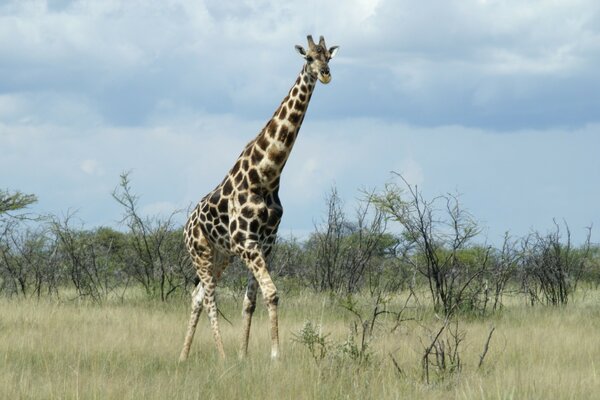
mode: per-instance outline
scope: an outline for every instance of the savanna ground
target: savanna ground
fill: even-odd
[[[133,294],[99,304],[69,300],[22,300],[0,299],[0,399],[244,399],[261,398],[284,399],[472,399],[592,399],[600,396],[600,290],[580,289],[568,305],[560,307],[528,306],[521,296],[507,299],[503,310],[485,318],[464,315],[459,318],[459,330],[465,338],[459,347],[461,371],[437,373],[432,367],[429,385],[423,381],[422,360],[424,348],[431,340],[427,328],[436,332],[443,322],[428,310],[431,306],[410,302],[402,315],[405,320],[392,332],[395,316],[383,313],[377,320],[363,362],[342,350],[357,320],[355,315],[339,305],[339,300],[331,296],[308,293],[283,294],[280,309],[281,360],[270,361],[266,312],[262,305],[258,307],[253,323],[248,359],[239,361],[236,353],[241,337],[241,298],[222,290],[219,299],[221,312],[232,324],[220,318],[227,359],[222,361],[218,359],[206,315],[201,319],[188,362],[181,364],[177,361],[189,313],[189,299],[168,302],[150,301]],[[329,345],[322,360],[312,356],[307,346],[297,341],[297,335],[309,320],[320,327]],[[405,303],[407,292],[388,299],[387,310],[400,310]],[[358,311],[369,318],[371,298],[365,295],[356,299]],[[477,366],[491,327],[495,327],[482,367]]]

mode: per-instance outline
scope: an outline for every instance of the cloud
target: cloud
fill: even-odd
[[[87,159],[82,162],[80,167],[82,171],[86,174],[91,175],[96,175],[100,176],[103,175],[103,171],[98,162],[98,161],[91,159]]]
[[[600,101],[600,22],[600,5],[592,0],[537,2],[432,1],[426,2],[357,0],[346,2],[344,8],[334,1],[280,2],[269,0],[259,2],[159,1],[140,2],[110,1],[21,2],[13,0],[0,7],[0,73],[9,79],[0,80],[0,92],[25,95],[38,111],[37,119],[54,120],[54,113],[42,113],[36,101],[51,105],[57,98],[69,99],[75,115],[81,114],[76,104],[84,104],[87,109],[80,118],[100,118],[108,125],[133,126],[148,124],[167,102],[175,109],[186,109],[219,114],[230,113],[256,119],[275,106],[291,82],[301,63],[293,51],[293,44],[303,42],[305,33],[324,34],[331,43],[341,45],[341,53],[332,64],[336,91],[330,90],[312,113],[317,118],[356,116],[391,119],[427,126],[457,124],[506,130],[592,123],[597,120],[595,107]]]
[[[598,149],[598,107],[600,96],[600,2],[588,0],[542,2],[457,0],[433,1],[350,0],[340,7],[339,2],[318,0],[283,2],[272,0],[223,2],[207,1],[12,1],[0,4],[0,169],[12,172],[3,177],[3,185],[39,195],[41,211],[79,209],[83,219],[94,225],[118,220],[120,211],[109,197],[122,171],[132,170],[133,184],[147,210],[188,207],[221,181],[243,147],[262,128],[295,79],[302,63],[292,45],[304,43],[306,33],[325,36],[329,44],[342,46],[332,65],[333,83],[317,87],[297,143],[284,172],[281,195],[287,209],[282,228],[307,232],[320,217],[322,197],[334,183],[349,205],[360,187],[380,187],[391,178],[391,170],[401,171],[430,195],[459,191],[473,213],[500,231],[513,227],[522,232],[562,216],[578,227],[599,220],[594,206],[600,199],[590,177],[599,169],[593,149]]]

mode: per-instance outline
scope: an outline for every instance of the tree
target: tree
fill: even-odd
[[[537,301],[543,300],[548,305],[563,305],[568,303],[569,299],[575,291],[578,283],[585,271],[585,267],[591,256],[591,227],[589,227],[587,237],[583,246],[579,250],[574,249],[571,240],[571,234],[568,224],[564,223],[566,236],[564,240],[559,224],[554,220],[555,230],[545,235],[534,232],[523,240],[522,260],[522,281],[523,291],[528,294],[532,305]]]
[[[18,191],[12,194],[5,190],[0,190],[0,215],[25,208],[34,203],[37,202],[37,197],[32,194],[24,194]]]
[[[349,222],[342,208],[342,203],[334,187],[327,199],[327,218],[324,224],[316,227],[314,232],[307,242],[306,249],[310,254],[308,262],[309,266],[306,271],[311,286],[317,290],[345,291],[347,293],[353,293],[360,289],[367,272],[374,268],[374,263],[382,258],[385,253],[384,244],[390,244],[389,235],[385,234],[386,223],[381,212],[373,207],[370,198],[361,203],[356,211],[356,219]]]
[[[449,315],[453,309],[465,306],[472,307],[477,303],[476,298],[483,290],[482,277],[489,259],[490,248],[484,247],[467,251],[472,240],[479,234],[480,230],[471,215],[461,207],[456,195],[439,196],[430,201],[426,200],[416,186],[411,185],[399,174],[407,190],[393,183],[387,185],[382,193],[372,196],[373,203],[391,220],[398,223],[402,226],[403,249],[402,258],[427,279],[435,309]]]
[[[144,287],[148,295],[154,295],[159,294],[162,301],[164,301],[179,288],[184,289],[194,281],[193,269],[185,248],[182,233],[178,230],[174,235],[174,216],[178,213],[175,211],[165,219],[156,216],[152,217],[144,217],[140,215],[138,208],[139,197],[133,193],[130,182],[129,173],[121,173],[120,185],[113,191],[112,196],[124,209],[124,215],[122,220],[129,228],[127,252],[125,254],[125,262],[130,276]]]

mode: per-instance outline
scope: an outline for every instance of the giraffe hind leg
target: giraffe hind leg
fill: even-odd
[[[212,272],[208,272],[200,276],[202,283],[205,288],[204,306],[206,309],[208,315],[216,346],[221,358],[225,358],[224,350],[218,322],[218,312],[215,299],[216,279]]]
[[[192,309],[184,342],[183,348],[180,355],[179,360],[181,363],[187,359],[200,315],[203,307],[203,303],[205,295],[205,290],[200,281],[192,294],[192,302],[191,307]]]
[[[187,358],[202,308],[206,309],[211,326],[216,346],[221,358],[225,357],[217,316],[218,313],[215,298],[215,291],[218,278],[230,262],[230,258],[213,250],[209,249],[200,254],[196,253],[192,253],[194,262],[200,282],[193,294],[192,306],[192,310],[184,344],[182,351],[180,355],[180,360],[183,361]]]
[[[242,342],[239,353],[239,358],[242,359],[247,355],[249,338],[252,318],[256,305],[256,298],[258,286],[258,283],[253,274],[249,271],[248,283],[243,304],[242,314],[243,326]]]

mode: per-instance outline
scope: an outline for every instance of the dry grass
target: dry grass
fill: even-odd
[[[188,299],[164,304],[133,299],[101,305],[45,300],[0,300],[0,398],[49,399],[212,399],[259,398],[292,399],[316,398],[331,399],[394,399],[399,398],[456,399],[582,399],[595,398],[600,392],[599,364],[600,354],[600,292],[588,292],[586,296],[563,308],[530,308],[515,301],[500,314],[484,319],[462,319],[461,325],[466,334],[461,353],[464,367],[460,373],[447,375],[428,385],[421,381],[422,341],[427,340],[423,327],[412,321],[405,322],[396,332],[390,333],[391,321],[379,320],[371,344],[372,356],[370,362],[361,364],[339,354],[332,348],[329,356],[317,365],[305,346],[293,341],[293,333],[299,331],[307,319],[321,324],[331,344],[342,343],[347,337],[353,317],[326,296],[304,295],[282,296],[280,326],[283,357],[277,362],[270,362],[267,322],[263,306],[257,311],[250,344],[250,357],[241,363],[236,356],[240,338],[240,303],[222,294],[221,307],[234,326],[220,319],[228,360],[218,361],[206,318],[202,317],[189,361],[180,365],[177,360],[188,316]],[[477,363],[491,324],[496,328],[483,368],[477,370]],[[432,315],[424,315],[422,324],[433,327],[440,325]],[[403,371],[399,375],[391,360],[391,352]]]

